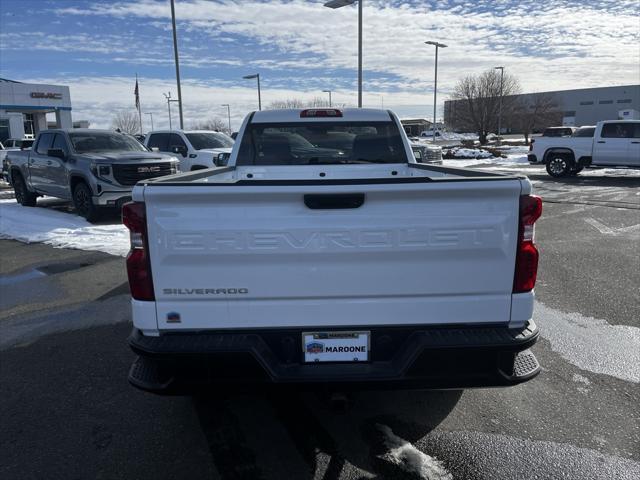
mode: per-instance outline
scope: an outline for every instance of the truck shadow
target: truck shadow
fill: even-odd
[[[370,478],[364,472],[376,472],[380,478],[406,478],[406,473],[397,465],[383,459],[388,449],[382,430],[385,425],[406,442],[414,442],[424,437],[447,417],[459,401],[463,391],[394,391],[354,392],[348,395],[348,407],[338,410],[327,392],[301,392],[289,389],[268,391],[241,397],[233,395],[208,394],[194,398],[194,406],[216,467],[222,478],[246,478],[259,479],[282,478],[285,474],[290,478],[319,478],[326,480],[342,478],[346,469],[351,471],[349,478]],[[279,441],[275,431],[284,431],[286,440]]]
[[[541,181],[548,183],[560,184],[574,186],[605,187],[628,188],[636,188],[640,187],[640,169],[636,175],[591,175],[585,176],[581,175],[558,178],[554,178],[544,173],[527,174],[527,177],[532,180]]]

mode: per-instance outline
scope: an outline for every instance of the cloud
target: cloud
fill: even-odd
[[[439,66],[443,90],[449,90],[460,76],[501,64],[518,77],[525,88],[529,90],[570,88],[612,84],[611,71],[616,71],[615,84],[635,83],[640,73],[639,27],[633,1],[611,3],[607,2],[482,2],[394,3],[370,1],[364,10],[364,62],[366,71],[396,76],[402,82],[410,82],[416,91],[430,88],[433,68],[433,51],[422,43],[425,39],[436,39],[449,45],[441,54]],[[193,0],[181,2],[175,7],[181,32],[206,34],[214,38],[242,38],[250,42],[259,66],[276,69],[352,69],[356,63],[356,8],[326,9],[321,3],[304,0],[260,2],[256,1],[222,1]],[[58,10],[58,14],[104,16],[122,19],[145,19],[159,25],[168,20],[171,12],[166,1],[142,0],[135,3],[118,2],[109,4],[96,3],[87,8],[65,8]],[[203,65],[212,59],[200,58]]]
[[[119,77],[83,77],[71,79],[67,77],[27,78],[21,80],[30,83],[55,84],[68,85],[70,89],[73,120],[90,120],[92,128],[110,128],[113,117],[120,110],[135,110],[133,93],[135,78]],[[254,86],[235,86],[222,82],[186,80],[182,84],[185,128],[189,128],[194,123],[215,117],[227,120],[227,108],[220,105],[227,103],[231,104],[232,126],[237,130],[247,113],[257,110],[257,92]],[[155,129],[168,127],[168,111],[164,93],[172,92],[172,98],[176,98],[175,81],[162,79],[139,77],[140,96],[143,114],[144,131],[150,129],[150,117],[145,113],[153,113],[154,125]],[[383,93],[379,91],[365,92],[364,101],[365,106],[391,108],[402,114],[413,116],[432,110],[427,98],[418,98],[410,92]],[[297,89],[275,88],[267,88],[262,90],[263,107],[276,100],[294,99],[310,100],[321,95],[317,90],[301,91]],[[335,104],[353,106],[354,92],[349,90],[335,90],[332,96]],[[178,124],[178,115],[176,103],[171,106],[174,129]]]
[[[445,99],[460,77],[500,65],[519,79],[524,91],[539,91],[637,83],[640,76],[640,33],[636,0],[618,1],[558,0],[551,2],[524,1],[517,2],[432,0],[367,0],[364,4],[364,83],[365,105],[390,107],[405,115],[430,115],[434,66],[434,49],[422,42],[435,39],[448,45],[439,55],[438,99]],[[247,112],[256,107],[256,93],[252,83],[240,79],[243,74],[261,71],[264,104],[277,99],[315,97],[324,89],[332,88],[336,103],[356,103],[357,13],[355,6],[333,10],[323,7],[321,0],[230,1],[182,0],[176,3],[186,124],[212,116],[226,116],[221,103],[231,103],[235,127]],[[68,2],[55,2],[29,16],[20,15],[21,22],[42,23],[41,30],[0,18],[0,48],[4,56],[2,76],[28,81],[26,77],[47,83],[70,84],[75,118],[89,119],[95,126],[108,127],[115,110],[132,108],[133,73],[140,72],[143,108],[154,113],[155,126],[167,126],[166,104],[161,93],[171,90],[175,94],[169,1],[153,0],[102,2],[95,0],[75,6]],[[47,52],[55,52],[55,67],[47,60]],[[50,30],[45,29],[51,20],[63,22]],[[51,68],[64,68],[64,74]]]

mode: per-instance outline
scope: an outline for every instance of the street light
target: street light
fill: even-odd
[[[329,107],[333,106],[332,105],[332,91],[330,90],[324,90],[321,92],[326,93],[330,94],[329,95]]]
[[[259,73],[255,74],[254,74],[243,76],[243,79],[257,79],[258,99],[259,107],[260,112],[261,110],[261,98],[260,81],[260,77]]]
[[[447,45],[433,41],[426,41],[425,44],[431,45],[435,45],[435,69],[434,92],[433,119],[433,123],[432,127],[433,131],[433,144],[436,140],[436,116],[437,94],[437,78],[438,56],[438,48],[447,48]]]
[[[231,134],[232,133],[231,124],[230,108],[230,104],[223,104],[220,106],[227,107],[228,113],[228,124],[229,134]]]
[[[331,0],[325,3],[324,6],[330,8],[335,9],[354,4],[357,1],[358,3],[358,107],[362,109],[362,32],[363,0]]]
[[[178,102],[179,104],[179,100],[171,98],[171,92],[166,93],[168,94],[163,94],[167,100],[168,111],[169,119],[169,129],[172,130],[172,121],[170,105],[173,102]]]
[[[154,131],[153,120],[153,113],[151,112],[145,112],[145,115],[149,115],[150,116],[151,126],[151,131]]]
[[[504,66],[493,67],[496,70],[501,70],[500,83],[500,89],[499,106],[498,129],[498,145],[501,145],[501,126],[502,106],[503,88],[503,84]]]
[[[174,0],[171,0],[171,9],[172,23],[173,35],[174,53],[176,73],[178,99],[174,101],[178,101],[179,110],[180,128],[184,130],[183,119],[182,99],[181,90],[181,84],[180,77],[179,62],[177,40],[177,36],[175,14]]]

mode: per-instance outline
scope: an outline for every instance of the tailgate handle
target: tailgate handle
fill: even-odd
[[[359,208],[364,204],[365,198],[364,193],[357,193],[353,194],[308,194],[304,195],[304,204],[310,209],[348,209]]]

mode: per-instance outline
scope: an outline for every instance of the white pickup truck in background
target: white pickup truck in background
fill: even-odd
[[[621,167],[630,168],[640,168],[640,121],[634,120],[612,120],[599,122],[595,127],[582,127],[575,131],[571,137],[538,137],[532,140],[528,157],[528,161],[533,164],[542,163],[546,164],[546,170],[552,177],[561,177],[578,173],[584,168],[598,167],[615,168]]]
[[[391,385],[404,388],[457,388],[513,385],[533,378],[541,370],[530,348],[539,332],[532,318],[538,254],[534,241],[534,224],[541,213],[541,199],[532,195],[528,178],[416,163],[398,118],[390,111],[366,109],[311,109],[254,112],[245,119],[226,166],[141,182],[134,189],[133,202],[123,206],[123,221],[131,233],[131,250],[127,260],[133,312],[133,330],[129,342],[137,356],[128,376],[133,386],[159,393],[177,393],[213,383],[254,382],[348,387]]]
[[[234,143],[233,139],[224,133],[206,130],[185,131],[181,130],[151,131],[145,138],[144,145],[151,150],[170,154],[175,156],[180,162],[181,171],[185,172],[214,167],[219,155],[223,154],[228,155]]]

